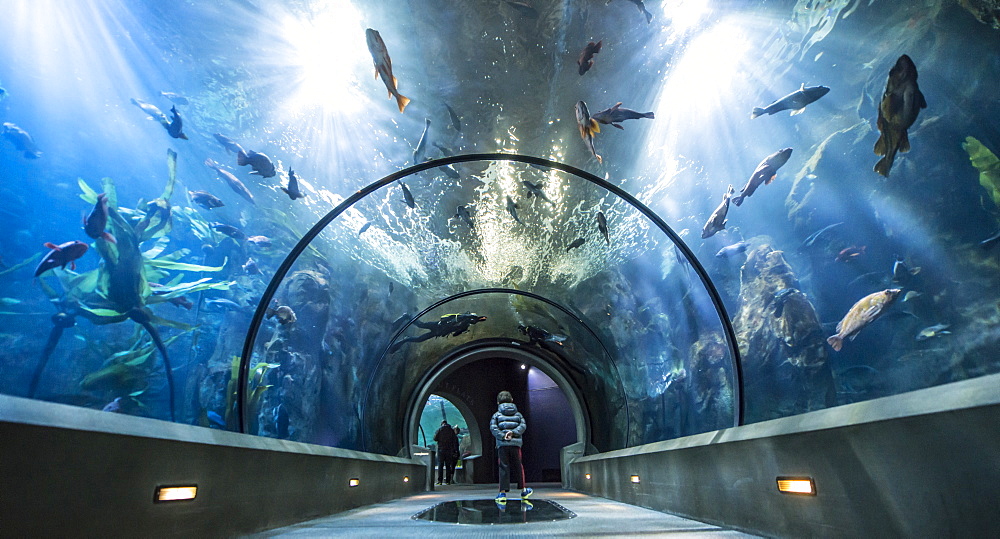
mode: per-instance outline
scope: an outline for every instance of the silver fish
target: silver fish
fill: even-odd
[[[208,157],[203,164],[217,171],[219,178],[224,180],[232,190],[251,203],[255,205],[254,197],[243,183],[230,172],[222,167],[212,159]]]
[[[625,130],[620,124],[621,121],[632,119],[654,119],[654,112],[641,113],[633,110],[621,107],[622,103],[618,102],[612,107],[595,113],[590,117],[596,121],[605,124],[609,124],[619,129]]]
[[[718,232],[724,229],[727,221],[726,217],[728,213],[730,200],[735,191],[732,184],[730,184],[727,191],[724,195],[723,199],[719,206],[715,209],[705,224],[701,236],[704,240],[714,235]]]
[[[425,125],[417,145],[413,152],[412,159],[412,164],[416,165],[425,161],[426,159],[425,153],[428,140],[428,134],[431,121],[429,118],[425,118]]]
[[[765,107],[754,107],[751,116],[751,120],[764,114],[771,115],[786,110],[792,110],[791,115],[801,114],[807,105],[816,101],[828,93],[831,89],[823,86],[805,87],[803,83],[798,90],[787,95]]]
[[[792,148],[785,148],[774,153],[765,158],[756,168],[744,187],[740,195],[732,198],[732,202],[738,206],[740,206],[745,198],[751,196],[761,184],[768,185],[776,178],[776,171],[788,161],[792,152]]]

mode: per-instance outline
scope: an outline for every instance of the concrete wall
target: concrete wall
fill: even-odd
[[[904,394],[741,427],[575,459],[564,481],[571,489],[763,535],[787,537],[1000,537],[1000,374]],[[811,497],[780,494],[775,486],[777,475],[807,475],[815,479],[817,496]],[[640,484],[629,482],[632,474],[640,475]]]
[[[281,526],[423,491],[427,468],[418,461],[249,436],[0,395],[0,527],[2,536],[15,537],[153,536],[224,537]],[[194,501],[153,504],[156,486],[197,484],[199,493]],[[349,478],[360,478],[360,486],[348,487]]]

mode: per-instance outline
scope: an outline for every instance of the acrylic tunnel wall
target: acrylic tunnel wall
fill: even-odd
[[[0,393],[230,431],[240,431],[239,394],[244,396],[246,433],[396,453],[405,435],[399,416],[419,375],[453,348],[501,339],[544,355],[585,398],[594,447],[615,448],[731,425],[741,399],[747,424],[891,395],[1000,372],[1000,235],[1000,105],[992,81],[1000,80],[1000,30],[992,0],[901,2],[838,0],[645,2],[646,14],[634,2],[446,0],[227,0],[196,2],[34,0],[10,3],[0,25],[0,269]],[[562,171],[515,162],[464,162],[426,170],[373,190],[321,229],[271,292],[279,302],[258,306],[281,261],[320,218],[377,179],[430,157],[483,152],[530,154],[577,166],[634,195],[675,230],[707,269],[727,307],[742,360],[744,388],[737,400],[731,344],[694,266],[645,215],[595,184]],[[903,54],[916,66],[905,82],[926,98],[887,177],[875,172],[891,73]],[[763,158],[784,147],[795,150],[773,180],[728,213],[726,228],[704,239],[699,234],[731,185],[739,194]],[[901,292],[837,352],[827,342],[854,307],[888,289]],[[365,31],[380,31],[402,93],[413,100],[402,113],[375,75]],[[641,117],[602,127],[590,146],[579,135],[575,104],[607,119],[618,102]],[[802,113],[754,114],[804,87],[830,88]],[[457,335],[424,338],[441,316],[468,312],[487,317]],[[104,193],[114,245],[80,221],[98,207]],[[45,243],[89,249],[65,267],[38,267],[53,251]],[[232,145],[270,156],[274,174],[242,164]],[[240,369],[255,309],[276,313],[262,322]],[[589,42],[604,44],[591,63],[577,63]],[[510,292],[455,296],[489,288],[529,293],[552,303]],[[170,134],[174,107],[186,138]],[[517,325],[545,330],[533,342]],[[293,175],[304,198],[288,196]],[[598,211],[607,219],[608,238],[599,230]]]
[[[393,174],[355,193],[318,222],[291,251],[264,292],[245,342],[236,412],[242,406],[245,432],[393,455],[408,450],[407,414],[419,397],[420,382],[458,349],[503,345],[521,347],[563,375],[586,409],[588,442],[602,452],[736,425],[740,415],[740,379],[733,333],[721,300],[703,269],[676,235],[650,210],[613,185],[574,167],[526,156],[496,154],[459,156],[430,162]],[[347,316],[331,316],[333,304],[350,305]],[[267,377],[276,368],[281,377]]]

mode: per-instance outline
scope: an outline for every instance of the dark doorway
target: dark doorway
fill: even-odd
[[[510,391],[528,426],[523,449],[525,473],[527,482],[559,481],[560,448],[577,441],[575,420],[567,397],[554,381],[536,368],[508,358],[486,358],[460,367],[432,389],[462,400],[471,410],[482,429],[482,455],[474,466],[474,483],[497,483],[497,476],[495,442],[489,430],[490,420],[497,408],[496,397],[501,390]]]

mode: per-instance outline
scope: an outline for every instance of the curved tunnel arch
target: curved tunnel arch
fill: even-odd
[[[404,326],[397,330],[376,363],[375,371],[404,332],[419,319],[434,310],[456,300],[482,294],[503,294],[523,296],[542,302],[557,309],[586,330],[600,344],[605,356],[618,372],[614,358],[598,334],[579,317],[566,307],[550,299],[529,292],[512,289],[492,288],[466,291],[441,300],[432,304],[411,318]],[[539,367],[544,373],[557,382],[570,399],[577,423],[579,441],[590,441],[585,428],[588,415],[581,404],[582,396],[576,386],[570,382],[570,374],[561,370],[556,362],[544,359],[542,355],[521,351],[525,361]],[[452,351],[441,359],[424,378],[431,376],[434,381],[443,379],[443,375],[439,372],[439,367],[445,369],[447,374],[465,363],[468,354],[473,353],[464,346]],[[498,339],[486,345],[509,347],[529,345],[529,343],[512,340]],[[421,388],[419,395],[423,393],[429,395],[434,383],[422,381],[416,385]],[[370,380],[364,401],[366,403],[373,397]],[[625,404],[626,422],[629,415],[627,398],[622,394],[622,400]],[[416,397],[412,407],[427,399],[426,395]],[[481,342],[469,343],[474,350],[484,346]],[[363,423],[367,407],[363,407],[361,416]],[[412,439],[412,435],[404,433],[404,439]],[[454,359],[457,353],[463,361]],[[405,417],[412,417],[412,413],[408,412]],[[412,421],[407,424],[412,428]]]
[[[261,327],[273,299],[294,264],[315,239],[339,216],[366,197],[398,180],[435,168],[477,161],[489,163],[496,162],[517,162],[545,170],[550,169],[564,172],[566,177],[585,181],[611,193],[636,210],[666,236],[672,245],[679,266],[686,265],[695,272],[716,315],[721,337],[719,343],[728,353],[731,382],[728,389],[732,407],[731,424],[740,425],[743,421],[742,371],[734,332],[722,301],[707,272],[681,238],[657,215],[627,192],[603,179],[569,165],[531,156],[512,154],[466,154],[428,161],[389,175],[356,192],[323,217],[302,237],[285,258],[268,284],[254,314],[244,342],[238,374],[236,402],[240,432],[248,432],[248,398],[251,360]],[[559,308],[591,330],[580,317],[546,298],[541,299]],[[718,366],[719,378],[725,378],[724,367]],[[611,362],[615,364],[615,355],[607,353]],[[684,298],[690,294],[690,280]],[[635,430],[627,418],[628,430]],[[413,323],[419,316],[410,319],[407,326]],[[422,313],[430,312],[433,307],[423,309]],[[627,440],[627,445],[642,440]],[[716,364],[721,360],[721,356],[712,361]],[[373,450],[366,442],[365,450]],[[405,327],[393,337],[398,338]],[[604,342],[595,332],[598,342]]]
[[[442,359],[434,370],[429,372],[419,384],[414,398],[411,398],[407,414],[405,439],[414,441],[417,435],[416,430],[420,417],[422,403],[426,402],[431,394],[449,395],[436,389],[439,384],[463,366],[485,359],[501,358],[516,360],[537,368],[552,379],[566,396],[575,424],[576,441],[589,443],[591,430],[588,426],[590,422],[589,416],[583,403],[584,399],[581,391],[562,370],[531,350],[514,343],[492,341],[486,342],[476,342],[456,350]],[[481,444],[489,429],[476,423],[476,433],[470,428],[470,434],[474,434],[475,443]],[[463,408],[459,408],[464,414]]]

